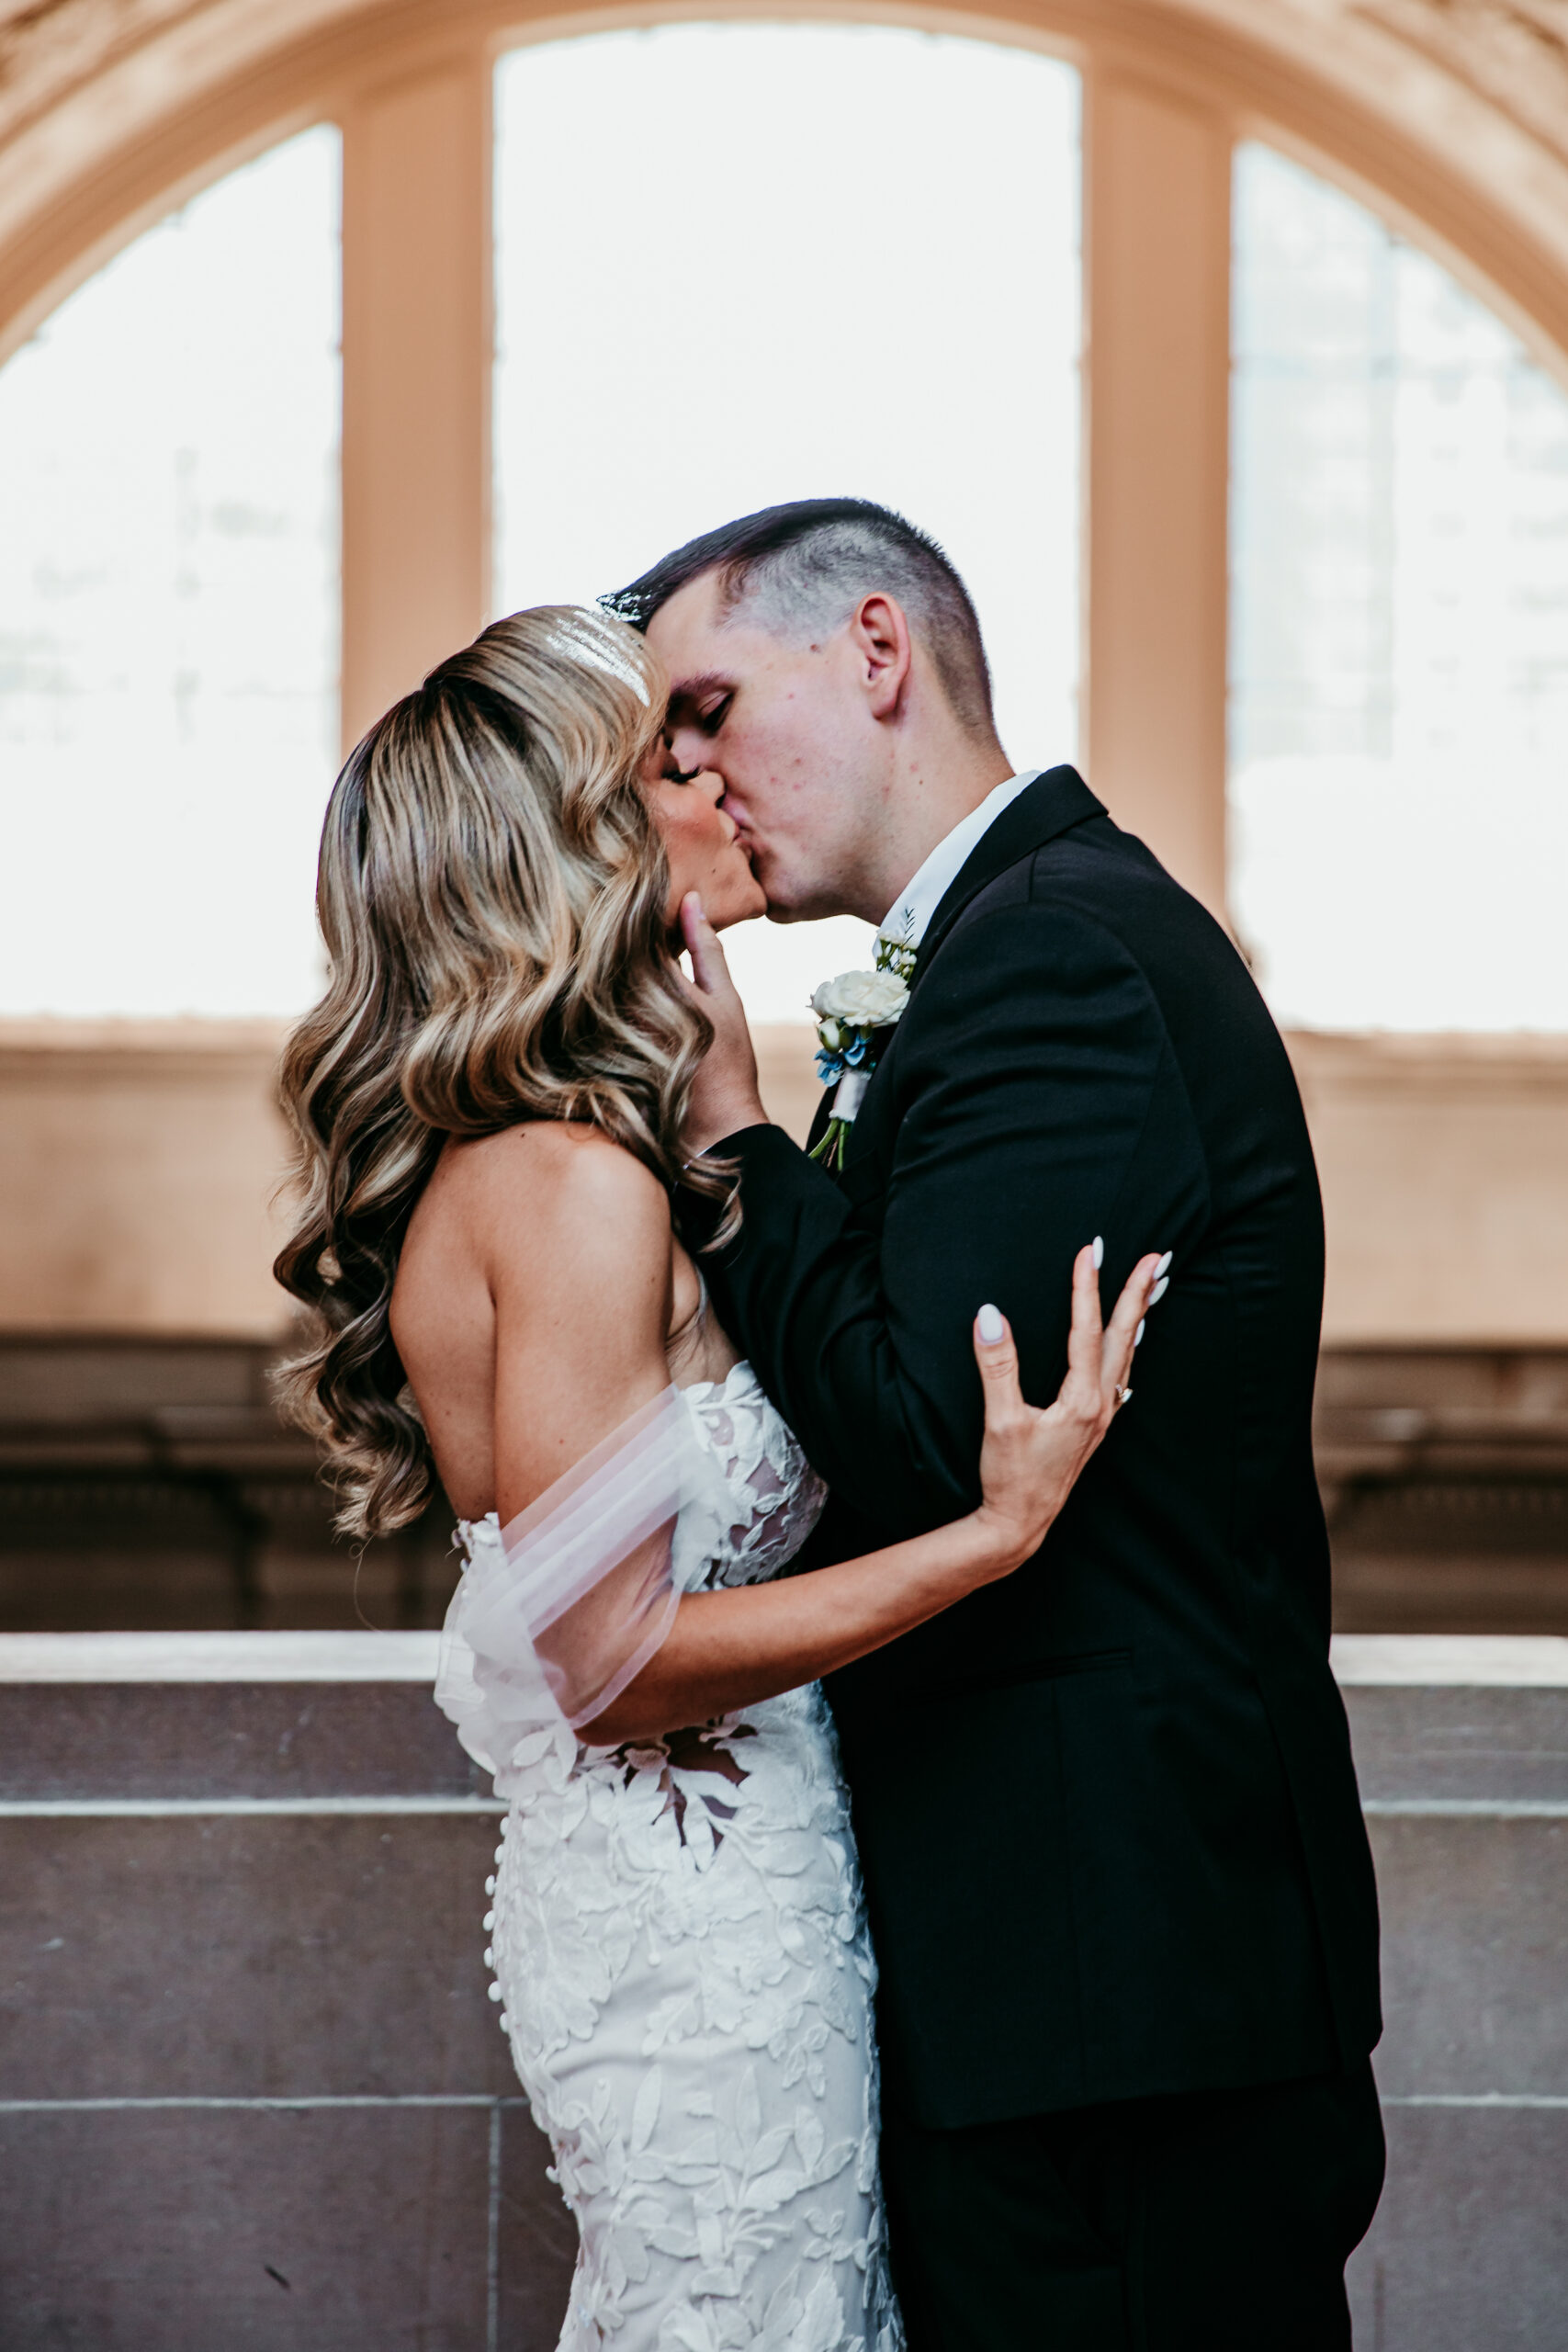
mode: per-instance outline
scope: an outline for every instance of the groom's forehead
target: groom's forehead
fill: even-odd
[[[721,628],[730,608],[722,593],[722,585],[717,571],[709,571],[684,582],[658,607],[647,624],[648,637],[667,662],[674,658],[679,650],[709,641]]]
[[[670,678],[672,718],[719,691],[730,691],[767,648],[764,634],[746,626],[744,605],[739,610],[724,596],[717,573],[701,575],[678,590],[650,618],[647,633]]]

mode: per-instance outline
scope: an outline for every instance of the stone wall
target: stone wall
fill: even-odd
[[[332,1537],[311,1450],[280,1430],[267,1400],[266,1363],[285,1328],[287,1304],[267,1271],[281,1233],[272,1198],[285,1150],[270,1091],[280,1031],[267,1024],[0,1023],[0,1629],[349,1627],[359,1621],[408,1629],[438,1623],[453,1573],[445,1507],[355,1565]],[[1323,1170],[1330,1242],[1327,1338],[1319,1385],[1318,1458],[1334,1534],[1337,1623],[1345,1631],[1568,1631],[1568,1040],[1292,1038]],[[818,1096],[806,1029],[773,1028],[758,1036],[765,1096],[780,1123],[803,1135]]]
[[[280,1426],[268,1397],[269,1347],[256,1340],[0,1334],[0,1631],[419,1628],[438,1625],[456,1574],[451,1512],[438,1496],[415,1525],[355,1555],[330,1532],[331,1502],[311,1444]],[[1336,1625],[1346,1632],[1568,1633],[1568,1349],[1328,1349],[1320,1364],[1315,1448],[1333,1541]]]
[[[1337,1646],[1378,1874],[1382,1923],[1385,2032],[1376,2061],[1389,2148],[1388,2186],[1377,2218],[1349,2272],[1358,2345],[1371,2352],[1557,2352],[1568,2340],[1568,2225],[1562,2196],[1568,2156],[1568,1641],[1342,1638]]]
[[[497,1812],[429,1702],[429,1635],[0,1638],[0,2341],[12,2352],[71,2344],[119,2352],[547,2352],[556,2338],[573,2239],[486,1997],[481,1925]],[[1568,1642],[1458,1643],[1361,1638],[1338,1649],[1383,1897],[1387,2030],[1378,2061],[1392,2158],[1386,2199],[1351,2274],[1359,2344],[1369,2352],[1562,2352],[1568,2273],[1560,2184],[1568,2174]]]
[[[283,1223],[275,1201],[286,1149],[271,1091],[281,1028],[265,1023],[0,1023],[0,1331],[276,1337],[288,1306],[269,1277]],[[1325,1338],[1332,1347],[1549,1346],[1568,1341],[1568,1038],[1548,1037],[1346,1037],[1297,1034],[1290,1038],[1322,1170],[1330,1250]],[[774,1118],[802,1136],[818,1098],[807,1028],[777,1026],[758,1033],[764,1095]]]
[[[271,1204],[286,1163],[286,1136],[273,1102],[274,1074],[283,1033],[277,1023],[0,1021],[0,1329],[31,1330],[277,1336],[287,1322],[288,1303],[269,1273],[284,1229]]]
[[[572,2238],[485,1993],[480,1922],[499,1816],[429,1698],[432,1643],[418,1635],[412,1681],[405,1636],[296,1637],[291,1649],[260,1634],[226,1645],[156,1642],[156,1670],[198,1678],[151,1685],[132,1679],[153,1644],[122,1636],[76,1679],[11,1684],[0,1722],[5,1943],[0,2116],[0,2341],[12,2352],[71,2342],[102,2352],[475,2352],[554,2346]],[[0,1672],[29,1669],[14,1645]]]

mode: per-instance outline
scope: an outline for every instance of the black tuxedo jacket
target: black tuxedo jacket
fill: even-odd
[[[850,1556],[953,1518],[976,1503],[982,1410],[970,1318],[989,1299],[1011,1317],[1027,1396],[1048,1402],[1064,1374],[1073,1253],[1102,1234],[1107,1306],[1140,1253],[1173,1250],[1170,1292],[1151,1312],[1125,1408],[1033,1561],[830,1681],[882,1973],[880,2023],[890,2092],[922,2123],[950,2127],[1151,2094],[1284,2080],[1361,2057],[1379,2035],[1376,1895],[1341,1703],[1328,1668],[1329,1558],[1309,1438],[1323,1280],[1323,1227],[1314,1159],[1289,1059],[1251,978],[1220,928],[1104,810],[1070,767],[1029,786],[980,842],[930,923],[902,1022],[887,1036],[836,1182],[773,1126],[747,1129],[717,1148],[741,1166],[743,1226],[709,1266],[721,1315],[834,1496],[806,1566]]]

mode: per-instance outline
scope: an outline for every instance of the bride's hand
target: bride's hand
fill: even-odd
[[[699,896],[694,891],[683,899],[681,910],[682,934],[692,959],[694,980],[682,982],[689,996],[711,1022],[715,1036],[694,1082],[682,1141],[687,1158],[697,1158],[725,1137],[753,1125],[765,1124],[768,1116],[761,1100],[755,1055],[743,1005],[730,976],[720,940],[708,922]]]
[[[1154,1252],[1141,1260],[1129,1278],[1109,1324],[1102,1327],[1094,1250],[1085,1246],[1075,1260],[1067,1372],[1054,1405],[1043,1410],[1030,1407],[1021,1395],[1010,1328],[995,1308],[981,1308],[972,1336],[984,1389],[985,1426],[980,1464],[983,1501],[975,1516],[997,1551],[997,1576],[1008,1573],[1036,1552],[1079,1476],[1127,1396],[1134,1349],[1161,1261]]]

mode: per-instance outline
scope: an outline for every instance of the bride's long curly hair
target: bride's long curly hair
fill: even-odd
[[[736,1216],[733,1171],[703,1163],[682,1172],[678,1140],[694,1074],[712,1031],[678,983],[666,921],[670,869],[639,779],[665,717],[666,685],[644,638],[604,612],[543,606],[497,621],[380,718],[349,756],[331,796],[321,845],[317,908],[331,966],[326,994],[291,1034],[282,1061],[279,1095],[294,1137],[299,1222],[275,1263],[276,1280],[309,1310],[309,1341],[276,1375],[285,1412],[323,1442],[336,1476],[339,1531],[365,1539],[412,1521],[432,1491],[432,1457],[389,1329],[389,1303],[407,1223],[448,1136],[479,1136],[529,1119],[587,1121],[644,1161],[672,1191],[678,1182],[729,1202],[721,1232]]]

